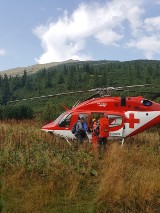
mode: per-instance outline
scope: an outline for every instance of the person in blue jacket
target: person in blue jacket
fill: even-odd
[[[86,128],[84,124],[85,122],[85,118],[83,117],[81,117],[78,121],[76,125],[76,130],[75,134],[74,134],[78,142],[83,143],[86,137],[86,132],[85,128]]]

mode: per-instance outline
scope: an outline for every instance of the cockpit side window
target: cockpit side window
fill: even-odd
[[[152,104],[152,102],[148,100],[143,100],[142,103],[144,106],[151,106]]]
[[[121,116],[115,115],[108,115],[109,127],[113,127],[120,126],[122,125],[123,119]]]
[[[59,127],[69,127],[71,122],[72,114],[67,114],[60,120],[59,125]]]

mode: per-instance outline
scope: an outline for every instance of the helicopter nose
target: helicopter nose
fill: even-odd
[[[53,131],[54,129],[54,122],[52,122],[42,127],[41,130],[48,131]]]

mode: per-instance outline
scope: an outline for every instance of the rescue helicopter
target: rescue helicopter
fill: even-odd
[[[65,95],[78,94],[86,92],[94,92],[94,94],[88,98],[82,101],[77,101],[75,105],[70,109],[64,107],[66,111],[60,115],[57,119],[46,125],[42,127],[42,130],[49,132],[64,138],[68,141],[68,139],[73,139],[76,137],[72,133],[72,126],[76,123],[79,118],[84,117],[86,121],[88,126],[92,125],[92,120],[95,119],[106,116],[109,122],[109,139],[121,139],[123,144],[124,139],[137,134],[155,125],[160,124],[160,104],[147,99],[141,96],[133,97],[121,97],[111,96],[113,91],[120,91],[133,88],[139,87],[150,86],[150,84],[146,84],[144,85],[136,85],[121,87],[115,87],[99,88],[83,91],[70,92],[60,93],[52,95],[29,98],[30,100],[42,98],[58,96]],[[9,103],[21,101],[29,99],[23,99],[21,100],[10,101]],[[90,141],[93,134],[87,134]]]

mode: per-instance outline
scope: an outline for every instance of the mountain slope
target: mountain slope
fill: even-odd
[[[78,62],[78,60],[74,60],[70,59],[70,60],[59,62],[54,62],[43,64],[37,64],[26,67],[19,67],[6,70],[0,72],[0,75],[4,76],[5,72],[8,76],[19,76],[23,75],[25,69],[27,73],[28,74],[32,74],[38,72],[40,70],[45,69],[43,68],[47,69],[51,67],[53,67],[64,64],[73,63]]]

